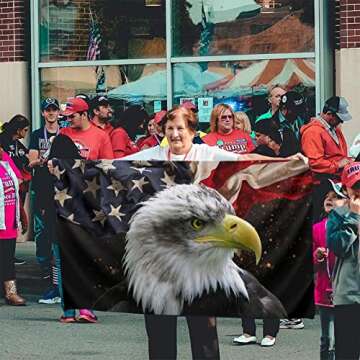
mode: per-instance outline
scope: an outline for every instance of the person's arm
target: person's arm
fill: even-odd
[[[333,174],[339,171],[343,167],[345,166],[348,161],[349,160],[345,158],[339,161],[328,159],[325,158],[325,150],[323,144],[323,140],[320,133],[315,131],[311,131],[308,129],[303,135],[301,139],[301,144],[302,150],[309,159],[310,168],[315,172],[320,173],[326,173]]]
[[[278,157],[271,157],[258,154],[254,153],[249,153],[251,154],[240,154],[239,153],[237,161],[270,161],[275,162],[282,161],[297,160],[301,160],[305,163],[307,163],[307,158],[301,154],[299,153],[293,155],[286,158]]]
[[[346,215],[342,217],[333,210],[330,214],[328,219],[327,226],[327,246],[331,252],[332,250],[336,256],[340,258],[345,258],[349,255],[349,251],[354,243],[358,237],[358,229],[360,222],[360,215],[349,211]]]
[[[137,146],[131,142],[131,140],[125,131],[121,131],[120,128],[117,132],[115,128],[111,136],[111,142],[114,155],[115,158],[121,158],[127,155],[138,152],[139,150]]]

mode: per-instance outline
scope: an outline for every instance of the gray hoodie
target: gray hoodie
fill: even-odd
[[[348,207],[341,207],[333,210],[329,215],[327,225],[327,246],[336,256],[336,260],[333,275],[334,303],[336,305],[360,304],[360,256],[359,237],[360,215],[350,211]]]

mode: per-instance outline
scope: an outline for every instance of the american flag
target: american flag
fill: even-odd
[[[88,60],[99,60],[101,52],[100,45],[102,41],[100,29],[98,24],[93,15],[90,9],[90,17],[89,40],[89,45],[86,58]],[[96,87],[96,93],[101,94],[106,92],[106,84],[105,71],[102,66],[96,66],[95,71],[97,80]]]
[[[86,60],[98,60],[100,56],[100,45],[102,40],[101,37],[100,29],[97,22],[95,20],[91,11],[90,9],[90,19],[89,40],[89,45],[87,53]]]
[[[96,161],[72,160],[62,161],[54,159],[55,171],[55,198],[58,214],[58,224],[57,231],[62,252],[63,279],[66,308],[95,308],[105,310],[112,307],[96,301],[116,285],[116,298],[126,301],[128,295],[124,277],[122,260],[128,221],[141,205],[145,201],[162,189],[176,184],[201,183],[216,189],[232,202],[237,213],[256,227],[263,244],[263,257],[257,267],[252,258],[242,254],[237,260],[241,266],[250,270],[269,290],[277,295],[291,316],[308,317],[313,316],[313,280],[311,251],[312,247],[311,232],[311,192],[312,178],[307,167],[301,161],[279,162],[179,162],[102,160]]]

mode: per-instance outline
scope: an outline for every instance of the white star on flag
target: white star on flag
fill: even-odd
[[[126,214],[120,212],[120,210],[122,206],[123,205],[119,205],[119,206],[115,208],[112,204],[110,204],[111,210],[111,211],[108,215],[108,216],[112,216],[117,218],[118,220],[122,221],[121,217],[125,216]]]
[[[91,192],[93,195],[95,199],[96,197],[96,192],[101,188],[97,181],[96,177],[93,177],[95,178],[91,181],[85,180],[86,184],[87,184],[87,188],[83,191],[84,193],[89,192]]]
[[[149,183],[145,179],[145,177],[143,177],[139,180],[131,180],[134,184],[132,188],[130,189],[133,190],[137,188],[140,192],[144,193],[143,192],[143,186]]]
[[[167,185],[161,185],[164,186],[169,187],[174,185],[176,184],[175,181],[175,176],[169,176],[167,172],[165,170],[164,175],[164,177],[160,179],[162,182],[166,184]]]
[[[62,190],[60,190],[55,187],[55,195],[54,199],[58,201],[61,205],[63,208],[64,206],[65,201],[72,198],[72,196],[68,195],[67,190],[68,192],[68,188],[66,188]]]
[[[103,170],[107,175],[110,170],[116,170],[116,168],[113,164],[113,160],[102,160],[101,163],[97,164],[96,167],[101,168],[99,169]]]
[[[121,182],[116,180],[112,180],[112,184],[107,187],[108,190],[110,190],[114,191],[116,197],[118,196],[121,191],[126,190],[126,189]]]
[[[106,220],[106,215],[102,210],[98,211],[97,210],[93,210],[93,211],[95,215],[95,216],[92,220],[92,222],[100,222],[103,227]]]

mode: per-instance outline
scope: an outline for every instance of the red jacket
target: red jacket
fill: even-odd
[[[316,248],[321,247],[326,248],[326,224],[327,220],[326,218],[319,222],[314,224],[312,228],[313,238],[313,259],[315,276],[315,304],[322,306],[333,306],[332,301],[332,285],[330,277],[335,263],[335,256],[332,251],[328,253],[328,257],[323,260],[319,262],[316,255]]]
[[[121,158],[130,155],[139,151],[139,149],[135,144],[130,138],[126,130],[120,127],[117,127],[112,131],[110,136],[111,140],[111,142],[115,158]]]
[[[312,118],[311,122],[301,127],[300,134],[301,132],[301,141],[302,151],[309,160],[310,167],[313,172],[320,173],[337,174],[340,170],[337,163],[342,159],[347,158],[347,146],[346,141],[339,126],[336,129],[336,133],[339,140],[339,146],[331,136],[323,124],[318,119]]]

